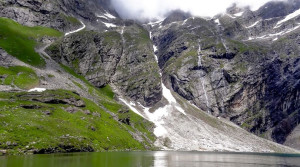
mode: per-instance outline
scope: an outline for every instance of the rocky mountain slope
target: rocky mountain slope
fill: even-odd
[[[299,144],[298,126],[299,114],[299,90],[298,21],[298,12],[300,1],[292,0],[289,4],[273,2],[267,4],[256,11],[234,6],[225,14],[219,15],[211,19],[197,17],[178,11],[173,12],[165,20],[143,24],[135,21],[121,19],[106,1],[84,0],[10,0],[0,2],[0,22],[7,26],[0,28],[0,75],[1,79],[0,110],[1,127],[0,148],[11,153],[41,153],[130,149],[137,150],[158,148],[180,150],[268,152],[295,152],[295,150],[258,137],[246,131],[247,130],[267,139],[296,148]],[[281,7],[283,12],[277,13],[265,9]],[[35,93],[27,92],[33,88],[44,88]],[[24,135],[24,131],[31,135]],[[16,36],[22,37],[20,41]]]
[[[192,17],[180,20],[176,17],[166,25],[162,22],[148,27],[153,33],[153,39],[158,49],[159,66],[163,69],[165,82],[178,94],[196,105],[204,111],[230,120],[253,133],[274,141],[292,146],[286,139],[293,130],[299,123],[299,50],[297,34],[299,33],[299,27],[297,21],[299,17],[299,1],[291,1],[290,4],[273,2],[267,4],[256,11],[251,11],[247,8],[239,9],[234,6],[227,13],[211,19]],[[280,17],[274,9],[273,14],[267,8],[279,8],[285,12]],[[169,18],[175,17],[171,15]]]

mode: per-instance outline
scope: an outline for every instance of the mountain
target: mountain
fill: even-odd
[[[300,149],[299,132],[299,110],[300,106],[299,89],[299,63],[300,59],[298,42],[300,1],[292,0],[288,3],[270,2],[255,11],[235,6],[228,9],[227,13],[218,15],[213,18],[202,18],[178,10],[169,13],[165,19],[156,22],[142,23],[138,21],[122,19],[107,1],[87,0],[7,0],[0,2],[0,91],[0,134],[0,152],[12,154],[70,152],[116,150],[146,150],[155,149],[217,151],[276,152],[298,152],[292,148]]]

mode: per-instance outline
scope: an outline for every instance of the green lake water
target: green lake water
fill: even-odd
[[[226,167],[269,166],[300,166],[300,154],[272,154],[240,153],[226,153],[204,152],[178,152],[158,151],[156,152],[112,152],[90,153],[59,154],[41,155],[13,156],[6,156],[0,157],[0,167],[163,167],[167,166],[174,167],[221,167],[225,166]]]

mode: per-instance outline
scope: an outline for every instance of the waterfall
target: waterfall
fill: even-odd
[[[206,88],[205,90],[204,78],[202,77],[204,74],[202,70],[200,70],[200,77],[202,88],[203,89],[206,101],[206,105],[208,109],[207,112],[210,113],[209,108],[210,104],[208,98]],[[201,67],[202,65],[202,59],[201,46],[199,41],[198,57],[198,67]]]

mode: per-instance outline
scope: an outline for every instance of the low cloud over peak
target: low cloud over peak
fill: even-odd
[[[116,10],[122,17],[132,19],[147,19],[162,18],[167,13],[173,10],[179,9],[186,12],[190,12],[192,15],[199,16],[207,16],[212,17],[218,14],[225,12],[227,8],[234,4],[234,2],[237,6],[244,7],[249,6],[253,10],[259,9],[257,8],[272,0],[258,0],[260,1],[252,0],[111,0],[113,5]],[[278,1],[285,1],[283,0],[275,0]]]

